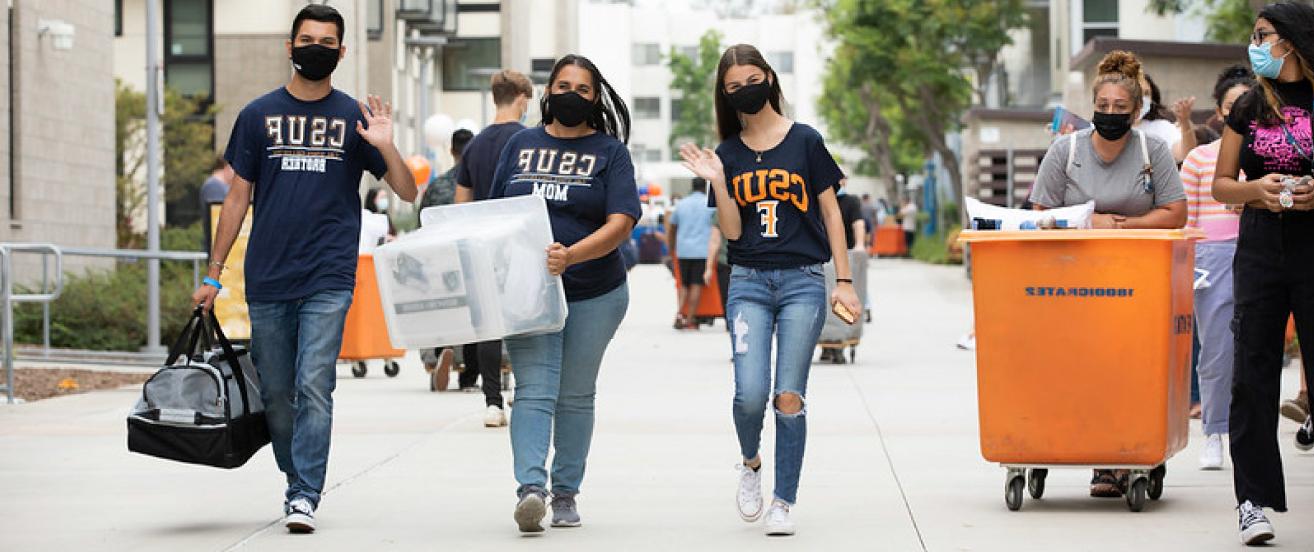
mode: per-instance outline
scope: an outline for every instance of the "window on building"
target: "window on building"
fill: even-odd
[[[367,0],[367,35],[369,40],[380,40],[384,32],[383,0]]]
[[[1099,36],[1118,37],[1118,0],[1082,0],[1082,45]]]
[[[531,60],[531,72],[529,76],[532,82],[536,84],[546,84],[553,68],[555,66],[556,60],[552,58],[535,58]]]
[[[794,53],[787,51],[777,51],[775,52],[768,52],[766,56],[769,65],[779,74],[792,74],[794,71]]]
[[[681,46],[676,49],[680,54],[688,58],[693,60],[697,60],[699,55],[699,46]]]
[[[442,50],[442,68],[443,90],[448,91],[482,91],[488,85],[489,76],[485,74],[473,74],[477,70],[496,70],[501,68],[501,49],[500,38],[469,38],[453,39]]]
[[[114,36],[119,37],[123,35],[123,0],[115,0],[114,7],[114,14],[115,18],[114,29]]]
[[[681,99],[671,98],[671,122],[674,123],[679,121],[683,108],[683,100]]]
[[[660,98],[654,97],[636,97],[634,100],[634,107],[635,117],[639,119],[656,119],[660,118]]]
[[[213,11],[212,0],[165,0],[164,5],[164,33],[165,45],[164,60],[166,85],[186,95],[198,95],[214,100],[213,68],[214,64],[212,15]]]
[[[652,43],[637,43],[633,45],[633,64],[639,66],[650,66],[660,64],[661,60],[660,44]]]
[[[644,151],[646,152],[645,160],[648,162],[662,162],[662,148],[651,148]]]

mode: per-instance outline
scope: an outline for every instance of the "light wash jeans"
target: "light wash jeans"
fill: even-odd
[[[249,310],[252,332],[252,359],[260,377],[261,393],[277,465],[287,478],[286,501],[304,496],[317,508],[325,482],[332,427],[332,393],[336,386],[336,360],[340,351],[346,314],[352,301],[353,292],[349,290],[320,291],[301,300],[272,302],[250,302]]]
[[[1199,382],[1203,428],[1205,435],[1229,434],[1229,415],[1231,402],[1235,354],[1235,339],[1232,329],[1235,305],[1232,266],[1236,251],[1236,241],[1200,243],[1196,244],[1196,267],[1209,272],[1207,279],[1209,286],[1194,292],[1195,314],[1199,332],[1200,352],[1197,370]]]
[[[545,494],[548,488],[548,473],[546,465],[550,445],[555,451],[551,471],[551,493],[557,496],[573,496],[578,494],[583,479],[594,426],[594,403],[597,377],[605,351],[626,313],[629,302],[628,288],[625,284],[599,297],[568,303],[569,312],[565,326],[559,333],[507,338],[505,342],[512,366],[516,387],[510,423],[510,433],[518,497],[530,492]]]
[[[736,266],[732,268],[726,314],[731,326],[735,368],[735,394],[733,404],[733,415],[743,458],[750,459],[758,456],[766,407],[771,397],[787,393],[797,394],[805,405],[798,413],[786,414],[776,409],[775,497],[790,504],[795,503],[806,442],[806,391],[811,359],[827,313],[827,297],[822,264],[801,267],[769,270]],[[772,382],[771,365],[773,337],[777,347],[774,386]]]

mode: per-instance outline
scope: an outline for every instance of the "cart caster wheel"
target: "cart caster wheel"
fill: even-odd
[[[364,378],[368,371],[366,363],[361,361],[353,365],[351,371],[354,377],[359,378]]]
[[[1005,498],[1007,506],[1010,511],[1016,511],[1020,510],[1023,500],[1023,490],[1026,484],[1025,478],[1019,474],[1010,478],[1006,486]]]
[[[385,374],[389,377],[396,377],[400,371],[400,367],[398,363],[394,361],[390,361],[385,364],[384,369]]]
[[[1045,482],[1048,471],[1047,469],[1031,469],[1028,475],[1027,485],[1030,496],[1034,499],[1042,499],[1045,488]]]
[[[1164,480],[1166,473],[1166,466],[1159,466],[1152,471],[1149,476],[1149,482],[1147,492],[1149,498],[1156,501],[1161,498],[1164,488]]]
[[[1147,490],[1149,483],[1148,479],[1143,478],[1138,480],[1133,483],[1126,496],[1129,510],[1133,512],[1141,512],[1146,502]]]

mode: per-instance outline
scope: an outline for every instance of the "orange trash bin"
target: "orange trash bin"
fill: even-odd
[[[908,252],[905,234],[901,226],[885,224],[880,226],[876,229],[875,238],[870,253],[875,256],[880,257],[905,256]]]
[[[711,281],[705,282],[699,303],[696,308],[695,315],[699,324],[712,324],[715,319],[724,317],[721,300],[720,289],[717,278],[716,270],[713,270],[713,277]],[[677,257],[672,257],[672,271],[674,275],[677,294],[682,286],[681,274]],[[708,262],[716,263],[715,258]]]
[[[342,343],[339,359],[355,363],[351,371],[357,377],[365,377],[367,370],[365,360],[381,359],[385,361],[384,372],[390,377],[395,377],[399,372],[399,366],[394,359],[404,356],[405,350],[393,348],[389,339],[376,277],[374,260],[372,254],[361,254],[358,259],[354,296],[345,320]]]
[[[1185,447],[1189,437],[1190,365],[1193,300],[1194,235],[1180,230],[1061,230],[1053,231],[965,231],[960,238],[972,246],[980,436],[982,457],[1007,467],[1006,502],[1012,510],[1020,509],[1024,485],[1036,499],[1042,495],[1049,468],[1113,468],[1130,470],[1126,493],[1129,509],[1139,512],[1147,497],[1157,501],[1163,489],[1164,462]]]

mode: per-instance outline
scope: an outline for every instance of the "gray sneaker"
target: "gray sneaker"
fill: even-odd
[[[551,501],[551,507],[553,512],[551,526],[554,527],[581,527],[581,520],[577,508],[576,502],[574,496],[554,496]]]
[[[540,533],[544,531],[541,523],[546,513],[546,507],[543,494],[535,490],[523,492],[514,512],[514,518],[521,533]]]

